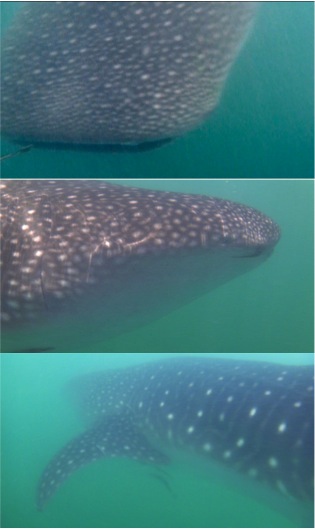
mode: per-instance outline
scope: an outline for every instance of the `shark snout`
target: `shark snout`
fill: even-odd
[[[271,252],[279,241],[281,236],[281,231],[279,225],[270,218],[261,213],[255,211],[251,211],[251,220],[244,224],[242,238],[246,246],[256,250],[257,254],[260,254],[264,252]]]
[[[201,238],[203,246],[212,248],[216,247],[227,248],[244,251],[248,250],[250,255],[259,255],[265,252],[271,252],[280,239],[281,233],[279,225],[268,216],[256,209],[240,204],[224,200],[216,199],[211,199],[210,211],[202,228]]]

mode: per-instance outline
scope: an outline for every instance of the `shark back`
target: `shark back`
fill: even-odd
[[[247,35],[257,8],[257,2],[92,2],[25,2],[5,38],[2,66],[2,128],[7,136],[16,140],[37,143],[100,145],[105,144],[135,146],[175,137],[196,126],[212,112],[219,99],[228,73]]]

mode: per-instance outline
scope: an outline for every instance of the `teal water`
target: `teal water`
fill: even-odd
[[[218,482],[211,476],[204,478],[183,467],[174,468],[172,474],[172,492],[168,491],[161,483],[152,476],[153,471],[139,464],[122,460],[110,461],[101,461],[80,470],[65,483],[43,512],[37,512],[35,506],[36,486],[42,470],[54,453],[82,430],[83,424],[63,393],[64,384],[76,375],[102,369],[126,366],[171,355],[119,354],[68,355],[40,354],[2,354],[1,359],[2,399],[2,448],[1,527],[249,527],[296,527],[292,519],[268,507],[258,500],[250,500],[242,489],[236,488],[229,481]],[[284,364],[313,364],[313,354],[253,354],[231,355],[220,356],[280,362]]]
[[[313,119],[314,113],[313,96],[314,80],[313,41],[314,32],[313,15],[313,2],[262,2],[257,22],[248,41],[232,70],[220,104],[203,126],[172,143],[155,151],[136,154],[119,154],[34,150],[19,157],[5,161],[2,165],[2,177],[41,178],[87,178],[91,177],[104,178],[312,178],[314,173],[313,154]],[[1,2],[3,35],[21,2]],[[2,148],[3,154],[14,151],[15,145],[4,142]]]

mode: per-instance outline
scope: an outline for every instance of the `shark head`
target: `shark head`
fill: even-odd
[[[240,204],[207,196],[157,191],[115,185],[102,181],[49,181],[12,180],[2,182],[2,298],[3,344],[8,351],[49,350],[49,348],[71,350],[71,342],[75,336],[80,339],[105,339],[145,324],[172,311],[238,275],[246,272],[260,264],[270,255],[280,236],[279,227],[261,212]]]

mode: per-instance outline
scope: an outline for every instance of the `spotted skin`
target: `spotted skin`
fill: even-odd
[[[20,141],[74,144],[121,144],[130,146],[172,138],[192,129],[205,119],[217,104],[228,73],[247,35],[257,8],[257,2],[119,2],[26,2],[6,36],[3,47],[2,74],[2,130],[9,137]]]
[[[160,317],[240,274],[262,263],[271,253],[280,236],[279,228],[271,219],[250,207],[211,197],[158,191],[113,185],[103,181],[83,180],[74,181],[26,180],[10,180],[1,182],[2,299],[3,340],[8,338],[8,345],[3,344],[9,352],[46,349],[54,347],[62,351],[70,351],[74,336],[79,341],[103,340],[143,325]]]
[[[165,465],[169,463],[168,457],[152,447],[139,429],[135,428],[127,414],[110,417],[107,421],[100,421],[90,429],[67,444],[52,460],[46,468],[41,477],[38,493],[37,504],[38,509],[42,510],[45,504],[56,491],[59,487],[74,471],[87,464],[103,458],[107,458],[111,459],[119,457],[124,457],[147,464]]]
[[[313,497],[313,418],[314,414],[313,393],[313,366],[287,366],[269,363],[194,357],[181,357],[118,370],[111,370],[82,376],[69,384],[69,393],[90,421],[96,420],[96,425],[66,447],[49,463],[40,481],[38,492],[38,504],[41,509],[63,481],[78,468],[92,460],[102,457],[129,457],[142,460],[147,463],[169,464],[168,454],[170,449],[194,454],[202,460],[214,461],[253,482],[257,482],[285,497],[306,504],[311,504]]]

